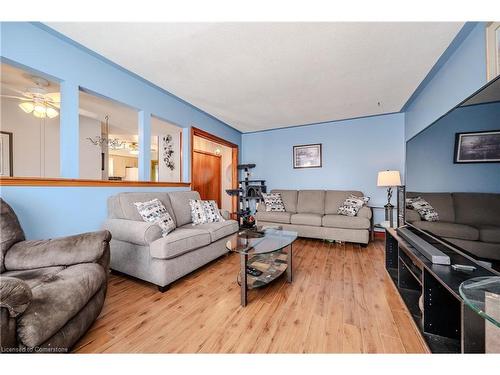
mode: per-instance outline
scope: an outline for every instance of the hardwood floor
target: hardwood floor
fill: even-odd
[[[103,312],[91,329],[74,348],[77,353],[198,353],[424,353],[428,351],[400,297],[384,269],[383,240],[377,239],[366,248],[351,244],[332,244],[318,240],[298,239],[294,245],[294,282],[288,285],[284,277],[267,287],[249,292],[249,305],[243,309],[240,305],[239,288],[235,280],[239,269],[239,256],[234,254],[223,257],[177,282],[165,293],[159,293],[155,286],[112,274]]]

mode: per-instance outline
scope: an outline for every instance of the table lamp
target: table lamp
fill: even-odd
[[[392,211],[394,207],[391,203],[392,192],[392,188],[396,186],[401,186],[401,179],[399,171],[392,170],[387,170],[385,171],[381,171],[378,173],[377,184],[378,187],[387,187],[387,196],[388,200],[385,206],[385,220],[390,222],[390,227],[393,227],[393,215]]]

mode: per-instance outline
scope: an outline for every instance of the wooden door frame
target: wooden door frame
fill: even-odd
[[[193,181],[193,169],[194,147],[194,136],[196,136],[222,145],[231,148],[232,152],[232,189],[237,189],[239,184],[238,177],[238,172],[237,168],[238,162],[239,149],[238,145],[193,126],[191,128],[191,137],[190,141],[191,145],[190,149],[191,157],[191,181]],[[233,195],[232,200],[232,213],[235,213],[237,210],[237,197]],[[221,206],[222,204],[222,195],[221,197]]]
[[[195,153],[209,156],[218,158],[219,160],[220,174],[220,180],[219,182],[222,189],[222,182],[223,184],[222,177],[222,155],[218,155],[214,153],[201,150],[193,149],[193,157]],[[222,192],[220,189],[217,193],[217,200],[221,207],[222,205]],[[192,178],[191,182],[192,186],[194,181]],[[194,161],[192,165],[194,166]]]

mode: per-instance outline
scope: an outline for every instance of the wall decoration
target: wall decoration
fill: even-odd
[[[456,133],[454,163],[483,163],[500,162],[500,130],[496,130],[494,131],[473,132],[461,133]]]
[[[13,177],[13,134],[10,132],[0,131],[0,176],[4,176]]]
[[[315,168],[322,167],[322,144],[311,144],[307,145],[301,145],[293,146],[293,168]]]
[[[162,143],[161,147],[162,151],[162,159],[164,163],[169,169],[173,171],[175,169],[174,154],[174,148],[172,140],[172,136],[169,134],[167,135],[162,137]]]

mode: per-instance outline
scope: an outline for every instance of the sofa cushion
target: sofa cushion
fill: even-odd
[[[486,225],[480,225],[478,229],[479,229],[479,240],[483,242],[496,243],[500,243],[500,226]]]
[[[156,198],[152,200],[144,202],[135,202],[134,205],[136,206],[139,213],[145,222],[154,223],[160,227],[162,231],[162,236],[165,236],[176,228],[175,222],[172,217],[168,212],[166,208],[161,201]]]
[[[272,192],[274,193],[262,193],[262,197],[264,202],[266,212],[285,212],[286,210],[280,193]]]
[[[479,230],[471,226],[466,225],[462,224],[439,221],[435,222],[421,221],[411,223],[419,228],[430,232],[442,237],[447,237],[474,241],[479,239]]]
[[[359,211],[363,206],[367,204],[370,198],[368,197],[358,197],[354,195],[350,195],[338,209],[337,214],[342,215],[349,216],[353,217],[357,215]]]
[[[200,229],[194,229],[191,225],[191,228],[178,228],[166,236],[155,241],[150,244],[150,253],[153,258],[164,259],[171,259],[196,249],[211,244],[211,237],[209,231]]]
[[[37,268],[27,270],[7,271],[1,275],[20,279],[27,283],[30,288],[33,288],[38,285],[42,283],[46,280],[50,279],[56,274],[61,271],[66,267],[62,266],[56,266],[52,267]]]
[[[322,215],[321,214],[309,213],[298,213],[292,215],[290,220],[291,224],[305,225],[312,226],[321,226]]]
[[[329,214],[322,217],[322,226],[327,227],[335,228],[352,229],[370,229],[370,221],[368,218],[356,216],[352,217],[352,216],[337,215],[333,214]]]
[[[359,197],[363,196],[363,193],[358,191],[351,191],[331,190],[327,190],[325,194],[325,214],[336,214],[339,208],[350,195],[360,196]]]
[[[290,212],[272,212],[258,211],[255,216],[256,220],[261,221],[271,222],[278,223],[284,223],[289,224],[292,213]]]
[[[187,224],[179,229],[191,229],[193,228],[208,231],[210,235],[211,241],[212,243],[218,240],[234,233],[239,230],[239,226],[237,221],[233,220],[225,220],[227,221],[210,223],[199,224],[195,226],[191,224]]]
[[[489,225],[500,226],[500,194],[474,193],[453,193],[453,198],[455,206],[456,218],[456,222],[466,224],[477,226],[480,225]]]
[[[174,221],[175,221],[174,212],[168,194],[163,192],[128,192],[124,193],[117,194],[119,204],[111,199],[108,203],[108,209],[112,209],[114,211],[108,216],[137,221],[143,221],[143,219],[138,211],[136,205],[133,203],[140,202],[145,202],[157,199],[163,204]]]
[[[28,347],[38,346],[48,339],[58,331],[72,318],[77,314],[106,282],[106,273],[100,265],[93,263],[85,263],[68,267],[49,277],[45,278],[32,289],[33,299],[24,313],[19,317],[17,330],[20,341]]]
[[[285,211],[295,213],[297,212],[297,210],[298,190],[288,190],[274,189],[270,192],[273,193],[280,193],[285,207]]]
[[[451,193],[422,193],[410,192],[406,194],[406,198],[414,198],[419,196],[429,203],[436,211],[439,217],[439,221],[450,222],[455,222],[455,215],[454,202]]]
[[[324,215],[325,194],[325,191],[321,190],[301,190],[298,192],[298,196],[297,213],[311,213]]]
[[[191,210],[189,202],[190,199],[197,200],[201,199],[199,193],[196,191],[179,191],[177,192],[170,192],[168,193],[175,217],[177,227],[179,227],[192,222],[191,214]]]

